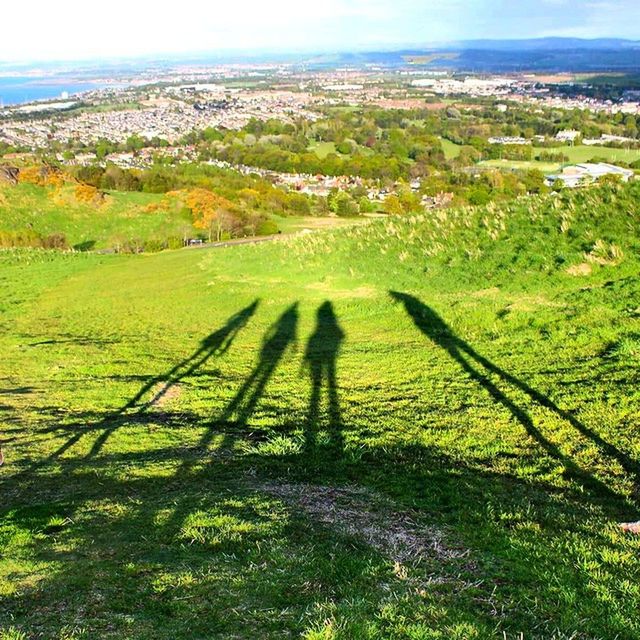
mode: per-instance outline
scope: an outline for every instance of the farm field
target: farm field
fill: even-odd
[[[0,436],[5,462],[0,471],[0,639],[25,638],[247,638],[466,640],[492,638],[632,640],[640,635],[640,538],[624,535],[616,523],[639,519],[640,301],[639,185],[634,183],[490,206],[383,220],[252,246],[141,255],[106,255],[18,250],[0,252]]]

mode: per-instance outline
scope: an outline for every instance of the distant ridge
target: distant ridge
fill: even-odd
[[[613,72],[640,75],[640,40],[609,38],[586,39],[561,37],[547,37],[531,39],[479,39],[443,42],[402,43],[337,50],[245,50],[241,51],[223,50],[175,55],[163,54],[135,57],[77,61],[73,74],[74,79],[96,78],[104,74],[129,74],[152,68],[160,70],[176,64],[281,64],[302,65],[310,69],[328,70],[343,67],[377,66],[395,68],[406,66],[412,57],[416,68],[482,73],[537,72]],[[13,69],[18,77],[37,65],[52,75],[69,75],[69,63],[49,60],[42,63],[25,63],[13,64],[0,61],[0,70],[5,76]]]
[[[433,44],[433,50],[472,50],[517,51],[539,51],[580,50],[619,50],[640,49],[640,41],[615,38],[584,39],[580,38],[552,37],[545,38],[504,40],[479,39],[445,43]]]
[[[640,74],[640,41],[611,38],[587,39],[554,37],[522,40],[473,40],[443,43],[436,43],[366,51],[321,54],[306,60],[313,66],[325,67],[340,66],[376,65],[396,67],[412,64],[418,69],[435,69],[462,72],[495,73],[532,72],[590,72],[595,73],[612,72],[630,74]]]

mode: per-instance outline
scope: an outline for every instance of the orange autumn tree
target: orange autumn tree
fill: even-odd
[[[86,184],[78,184],[74,190],[75,199],[79,202],[89,204],[93,203],[98,204],[104,197],[96,187]]]
[[[185,203],[190,210],[194,220],[194,227],[207,231],[210,243],[214,238],[219,241],[224,230],[233,224],[234,217],[234,207],[233,203],[223,197],[218,195],[213,192],[203,188],[196,188],[188,192],[185,199]]]
[[[43,186],[43,180],[41,172],[40,167],[36,166],[29,166],[21,169],[18,178],[19,182],[24,183],[31,184],[39,186]]]
[[[17,179],[21,182],[46,187],[51,186],[57,188],[62,187],[68,178],[63,171],[58,168],[47,165],[39,165],[37,166],[28,166],[21,169]]]

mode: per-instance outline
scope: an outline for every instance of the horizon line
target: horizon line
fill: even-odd
[[[469,38],[453,40],[433,40],[425,42],[367,43],[357,44],[349,48],[336,47],[320,48],[311,47],[282,49],[271,47],[265,47],[253,49],[227,48],[208,50],[173,52],[154,52],[107,56],[56,58],[49,59],[39,58],[17,58],[0,60],[0,69],[9,69],[15,66],[33,65],[54,66],[52,65],[100,63],[107,67],[111,63],[134,62],[138,61],[159,62],[173,60],[184,60],[203,61],[207,59],[224,58],[248,59],[268,56],[292,58],[298,56],[318,56],[386,52],[391,53],[409,50],[424,51],[443,51],[447,48],[457,48],[461,49],[470,44],[505,44],[554,42],[599,43],[608,42],[640,46],[640,40],[617,36],[580,37],[570,36],[538,36],[529,38]]]

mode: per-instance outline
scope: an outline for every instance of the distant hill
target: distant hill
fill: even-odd
[[[526,71],[554,72],[561,71],[584,72],[602,72],[611,71],[629,73],[640,72],[640,41],[611,38],[588,39],[553,37],[552,38],[491,40],[484,39],[444,42],[429,42],[374,48],[364,50],[356,48],[333,51],[260,51],[256,50],[236,51],[213,50],[209,53],[172,56],[155,56],[126,59],[98,60],[84,60],[70,74],[66,63],[53,61],[38,63],[38,68],[46,69],[48,75],[82,81],[110,76],[130,75],[153,69],[159,73],[177,64],[231,64],[240,62],[247,65],[270,63],[301,65],[310,70],[326,70],[346,66],[359,67],[373,65],[390,68],[407,66],[407,58],[425,58],[420,67],[459,71],[499,73],[503,72]],[[13,72],[20,78],[36,63],[25,64],[4,63],[0,62],[3,73]]]
[[[620,39],[543,38],[524,40],[475,40],[445,43],[431,43],[424,46],[389,50],[324,54],[309,58],[308,62],[312,67],[325,68],[347,65],[353,66],[376,65],[391,67],[405,66],[411,58],[416,66],[427,69],[442,69],[458,71],[501,73],[529,71],[546,72],[570,71],[575,72],[610,72],[633,73],[640,71],[640,42]]]
[[[613,51],[635,49],[640,51],[640,41],[636,41],[614,38],[585,39],[577,38],[549,37],[551,38],[495,40],[471,40],[434,45],[433,49],[456,50],[530,51],[588,50],[604,50]]]

